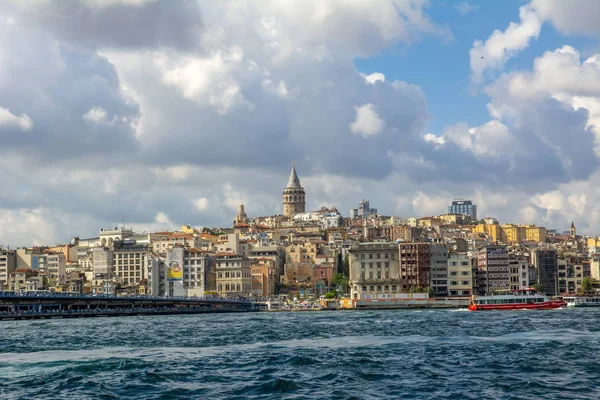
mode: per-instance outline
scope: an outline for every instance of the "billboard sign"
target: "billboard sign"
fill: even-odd
[[[167,280],[171,282],[176,281],[183,281],[183,266],[182,268],[183,260],[183,249],[179,248],[174,248],[167,251],[167,264],[166,262],[168,268],[167,273]]]

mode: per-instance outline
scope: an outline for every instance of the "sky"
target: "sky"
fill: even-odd
[[[281,195],[293,160],[307,195],[307,210],[336,206],[344,216],[364,198],[384,215],[425,216],[444,213],[453,198],[473,199],[480,217],[495,217],[502,222],[531,223],[563,231],[574,221],[580,234],[600,235],[600,74],[600,2],[593,0],[428,1],[424,0],[280,0],[233,0],[225,2],[194,0],[9,0],[0,2],[0,244],[14,246],[65,243],[73,236],[94,237],[100,229],[123,224],[140,232],[192,226],[230,226],[242,200],[250,217],[282,213]]]

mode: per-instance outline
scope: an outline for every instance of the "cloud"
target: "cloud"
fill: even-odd
[[[0,106],[0,129],[2,126],[7,127],[15,127],[21,130],[30,130],[33,126],[33,122],[27,114],[23,113],[19,116],[14,115],[16,114],[11,113],[9,109],[4,108]]]
[[[376,72],[374,73],[368,75],[362,74],[361,74],[368,83],[374,84],[377,82],[385,82],[385,78],[384,74]]]
[[[0,189],[0,218],[9,222],[0,228],[0,242],[14,244],[49,243],[98,234],[98,228],[113,226],[126,217],[126,224],[139,230],[174,229],[183,226],[230,226],[241,198],[250,216],[282,213],[281,192],[289,174],[289,163],[293,158],[307,193],[307,209],[335,206],[346,211],[368,194],[373,206],[396,216],[444,213],[450,198],[473,197],[483,213],[505,220],[521,215],[559,226],[570,217],[583,226],[588,215],[590,228],[600,220],[600,197],[593,183],[598,179],[597,144],[599,112],[595,55],[582,60],[576,49],[561,48],[537,58],[532,70],[515,71],[490,80],[482,89],[489,100],[489,121],[478,124],[463,123],[460,115],[439,133],[426,130],[431,116],[425,92],[414,82],[387,79],[382,73],[360,74],[353,60],[374,56],[399,44],[416,45],[425,34],[444,39],[450,34],[427,16],[424,1],[305,1],[293,6],[281,1],[178,2],[176,7],[170,1],[92,3],[80,1],[1,2],[0,37],[0,97],[3,107],[18,119],[27,116],[33,123],[25,136],[17,125],[0,127],[0,167],[4,172]],[[535,199],[553,191],[564,192],[563,209],[557,210]],[[586,85],[576,78],[585,75]]]
[[[200,198],[195,200],[194,202],[194,206],[200,211],[204,211],[208,209],[209,203],[208,198],[206,197],[202,197]]]
[[[489,70],[497,70],[504,66],[507,60],[511,57],[527,47],[531,38],[537,38],[540,32],[543,21],[536,12],[530,5],[526,5],[519,8],[520,23],[511,22],[505,31],[495,30],[489,38],[484,42],[480,40],[475,41],[472,48],[469,53],[470,57],[471,74],[471,78],[474,83],[480,83],[483,79],[484,73]]]
[[[358,107],[355,107],[356,117],[354,121],[349,126],[351,132],[366,137],[377,135],[381,133],[385,125],[385,121],[383,121],[377,113],[373,104],[368,103]]]
[[[462,2],[454,6],[461,16],[467,15],[469,13],[473,11],[475,11],[479,9],[479,5],[474,5],[469,3],[465,1]]]

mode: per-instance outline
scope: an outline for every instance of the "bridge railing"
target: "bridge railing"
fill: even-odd
[[[144,300],[161,302],[162,301],[178,301],[193,302],[198,301],[216,303],[251,303],[251,299],[245,298],[197,297],[179,296],[158,296],[136,295],[121,295],[121,296],[102,294],[88,294],[70,293],[24,292],[0,291],[0,299],[5,298],[41,299],[70,299],[93,300],[105,299],[108,300],[133,300],[144,301]]]

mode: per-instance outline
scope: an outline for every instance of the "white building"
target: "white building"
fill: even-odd
[[[469,296],[473,293],[472,288],[473,282],[471,258],[468,253],[450,252],[448,260],[448,296]]]
[[[374,208],[370,208],[370,205],[368,200],[363,200],[359,203],[358,208],[350,210],[350,217],[351,219],[362,218],[367,218],[372,215],[377,215],[377,209]]]
[[[353,245],[348,249],[349,261],[349,274],[350,294],[352,299],[380,299],[393,298],[402,291],[399,269],[399,252],[398,245],[394,243],[360,243],[362,244]]]

